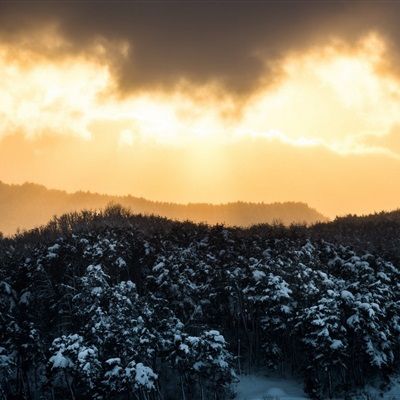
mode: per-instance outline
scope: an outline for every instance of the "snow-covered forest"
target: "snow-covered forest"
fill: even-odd
[[[375,381],[382,391],[388,390],[398,375],[400,364],[400,273],[393,248],[387,239],[387,252],[381,239],[394,230],[372,232],[364,248],[338,225],[334,223],[310,228],[301,227],[261,226],[245,229],[177,222],[157,217],[134,216],[119,207],[112,207],[102,213],[82,212],[59,217],[45,227],[0,241],[0,399],[183,399],[229,399],[235,397],[235,384],[241,376],[263,369],[280,376],[298,377],[303,380],[305,393],[316,399],[344,397],[362,393],[366,386]],[[388,256],[381,259],[379,249]]]

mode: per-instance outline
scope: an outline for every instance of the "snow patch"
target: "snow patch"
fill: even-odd
[[[287,379],[272,377],[268,377],[260,375],[243,375],[239,377],[239,381],[234,388],[236,392],[235,400],[262,400],[272,398],[280,398],[283,400],[304,400],[309,398],[304,393],[301,383],[291,379]]]

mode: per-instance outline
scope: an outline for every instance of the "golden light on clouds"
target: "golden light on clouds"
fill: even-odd
[[[340,153],[382,151],[382,149],[367,147],[363,141],[364,136],[373,135],[384,136],[399,120],[400,81],[392,76],[381,74],[379,71],[385,59],[385,43],[375,34],[371,34],[361,40],[355,48],[347,48],[341,42],[318,49],[313,49],[306,53],[290,56],[283,62],[284,77],[275,88],[257,95],[248,106],[247,120],[243,123],[247,127],[253,126],[253,131],[259,133],[263,131],[263,126],[268,125],[277,133],[271,137],[283,140],[294,145],[321,145]]]
[[[399,113],[400,83],[394,77],[380,73],[379,67],[384,63],[385,47],[384,40],[375,34],[370,34],[362,39],[357,46],[349,48],[338,42],[300,54],[293,54],[282,60],[279,69],[282,75],[273,86],[267,84],[263,85],[245,101],[228,94],[222,94],[216,84],[205,87],[191,87],[189,83],[178,85],[174,91],[165,93],[161,91],[143,92],[121,98],[115,91],[116,83],[110,66],[97,60],[71,56],[54,63],[45,58],[25,64],[24,48],[13,51],[20,52],[13,62],[7,55],[11,51],[4,46],[0,51],[0,106],[2,115],[0,133],[4,135],[18,129],[29,135],[38,135],[44,132],[75,134],[87,139],[91,138],[90,125],[99,120],[124,121],[127,131],[121,135],[120,143],[133,144],[133,135],[141,140],[152,140],[169,145],[189,145],[200,137],[206,140],[229,141],[244,137],[263,137],[269,140],[278,140],[297,146],[322,145],[339,152],[372,151],[360,139],[364,135],[385,135],[400,119]]]
[[[313,170],[313,163],[330,162],[329,173],[335,170],[335,157],[350,157],[356,164],[358,156],[380,157],[381,171],[388,167],[396,177],[400,155],[398,146],[391,146],[392,141],[386,140],[400,124],[400,81],[386,65],[387,46],[384,39],[376,33],[370,33],[351,45],[335,39],[301,53],[289,52],[275,67],[277,75],[273,82],[261,80],[258,88],[246,97],[223,91],[217,81],[200,86],[188,81],[179,81],[173,90],[152,89],[137,91],[122,96],[117,90],[117,71],[107,60],[107,51],[117,51],[122,58],[130,49],[125,43],[111,44],[100,41],[86,54],[67,54],[68,45],[61,37],[44,35],[35,38],[36,46],[20,41],[18,46],[2,43],[0,49],[0,150],[8,145],[16,151],[8,138],[18,135],[19,140],[28,140],[35,154],[30,173],[22,165],[14,166],[3,161],[0,179],[17,181],[30,180],[68,189],[86,189],[123,194],[129,193],[162,200],[181,201],[218,201],[236,200],[267,201],[302,200],[330,215],[357,210],[348,203],[335,209],[336,200],[320,184],[320,189],[309,191],[311,177],[304,178],[304,185],[291,196],[287,189],[292,186],[296,160],[306,154],[312,157],[305,168],[304,175]],[[80,181],[73,180],[66,172],[63,178],[48,166],[56,158],[61,166],[61,158],[72,156],[80,167]],[[255,144],[271,157],[271,150],[277,151],[267,166],[261,154],[254,155],[247,150]],[[262,179],[269,180],[272,184],[256,190],[247,184]],[[107,170],[111,162],[115,162],[118,185],[106,177],[113,173]],[[143,179],[133,178],[132,168],[142,168]],[[379,206],[373,203],[361,207],[359,211],[370,211]],[[57,50],[61,56],[52,58],[45,54],[50,49]],[[162,186],[163,174],[170,174],[167,188]],[[384,200],[380,208],[390,207],[392,203]],[[363,192],[355,183],[353,191]],[[77,140],[82,150],[76,148]],[[385,188],[387,200],[390,193]]]

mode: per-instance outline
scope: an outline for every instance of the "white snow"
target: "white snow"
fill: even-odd
[[[353,301],[354,299],[354,297],[352,293],[346,290],[342,290],[341,294],[341,298],[346,301],[349,302],[349,301]]]
[[[121,268],[125,268],[127,265],[127,264],[123,258],[121,257],[119,257],[116,261],[116,263],[117,267]]]
[[[343,342],[340,340],[334,339],[331,344],[330,347],[334,350],[339,349],[344,347]]]
[[[266,277],[266,274],[264,272],[259,270],[255,270],[254,272],[253,270],[253,278],[255,281],[259,281]]]
[[[62,369],[71,367],[74,365],[72,361],[67,357],[63,355],[61,350],[59,350],[56,354],[52,356],[49,360],[52,365],[52,369],[55,368],[60,368]]]
[[[58,255],[57,253],[60,248],[60,245],[57,243],[52,246],[48,247],[48,255],[47,253],[46,258],[51,259],[53,259],[58,257]]]
[[[400,397],[400,381],[398,377],[391,379],[389,386],[383,391],[379,387],[381,382],[372,382],[363,389],[366,394],[367,392],[371,399],[377,399],[382,398],[385,400],[398,400]]]
[[[224,338],[220,333],[219,331],[215,330],[211,330],[207,332],[206,333],[207,336],[212,336],[215,342],[218,342],[223,344],[225,343],[225,339]]]
[[[302,388],[302,382],[289,379],[285,379],[277,377],[268,377],[260,375],[243,375],[239,377],[239,383],[235,385],[236,396],[235,400],[262,400],[270,398],[279,398],[283,400],[303,400],[308,399]]]
[[[348,318],[346,322],[348,326],[354,327],[356,323],[357,324],[360,320],[358,314],[354,314]]]
[[[185,353],[188,354],[189,352],[189,347],[185,344],[180,344],[179,349]]]
[[[165,267],[165,263],[164,262],[160,262],[158,263],[153,267],[153,271],[156,272],[157,272],[164,268]]]
[[[139,387],[143,387],[147,389],[153,389],[154,387],[154,382],[158,377],[158,375],[154,373],[152,369],[151,368],[146,366],[139,362],[136,366],[136,378],[135,376],[136,383]]]
[[[57,243],[52,246],[48,247],[48,251],[52,253],[53,253],[59,250],[60,249],[60,245]]]
[[[116,357],[117,358],[111,358],[105,361],[108,365],[120,364],[121,363],[121,359]]]
[[[239,381],[234,388],[236,395],[235,400],[307,400],[310,398],[303,392],[303,384],[301,380],[287,379],[276,377],[269,377],[258,374],[244,375],[239,376]],[[360,398],[366,398],[365,394],[369,395],[373,398],[378,398],[384,395],[385,399],[397,398],[400,394],[400,382],[393,379],[388,388],[384,391],[379,390],[376,382],[366,386],[360,393]]]
[[[100,296],[103,291],[104,290],[100,287],[94,287],[93,289],[92,287],[91,294],[95,296]]]
[[[29,305],[31,295],[30,291],[26,291],[22,293],[20,297],[19,304]]]

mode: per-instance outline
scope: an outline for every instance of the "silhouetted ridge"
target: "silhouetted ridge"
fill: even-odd
[[[27,183],[20,185],[10,185],[0,182],[0,232],[7,234],[15,233],[17,229],[29,229],[46,223],[55,215],[61,215],[65,213],[87,209],[102,209],[111,203],[119,204],[135,213],[150,215],[158,215],[180,221],[189,220],[196,222],[204,222],[212,225],[217,224],[224,224],[230,226],[249,226],[254,224],[279,222],[285,225],[289,225],[293,223],[302,223],[311,224],[328,219],[304,203],[296,202],[274,203],[270,204],[258,203],[239,202],[217,205],[198,203],[180,204],[150,201],[145,199],[131,196],[113,196],[87,192],[76,192],[71,194],[60,190],[51,190],[37,184]]]

